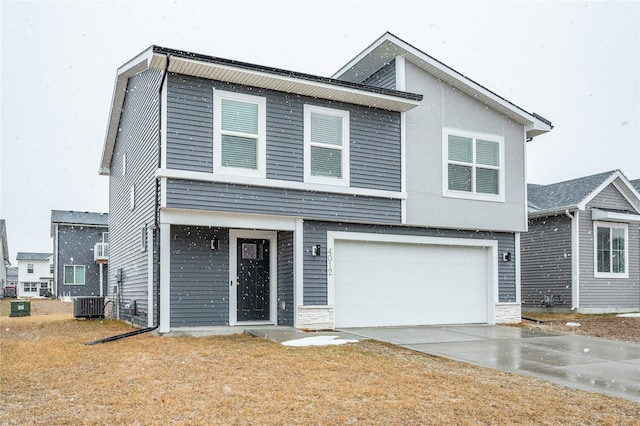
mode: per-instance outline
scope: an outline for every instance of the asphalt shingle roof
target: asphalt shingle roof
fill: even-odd
[[[16,256],[16,260],[46,260],[54,254],[51,253],[36,253],[22,252],[18,252]]]
[[[54,223],[82,224],[91,225],[101,225],[108,226],[108,213],[83,212],[69,211],[52,210],[51,215],[51,222]]]
[[[613,174],[617,172],[616,170],[606,172],[548,185],[537,185],[531,184],[527,185],[529,206],[533,207],[537,210],[547,210],[573,207],[579,204]]]

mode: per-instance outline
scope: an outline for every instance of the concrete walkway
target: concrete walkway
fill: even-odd
[[[533,377],[568,387],[622,398],[640,403],[640,344],[629,343],[583,336],[554,334],[506,326],[471,325],[466,326],[441,326],[354,328],[340,330],[353,335],[391,343],[420,352],[508,372]]]

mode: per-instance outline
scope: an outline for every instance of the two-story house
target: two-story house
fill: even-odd
[[[59,297],[90,296],[102,296],[106,295],[109,238],[108,227],[108,213],[103,213],[51,210],[51,236],[53,240],[54,264],[54,283],[55,295]]]
[[[159,332],[250,326],[261,324],[290,325],[301,329],[432,324],[518,322],[520,318],[518,235],[526,230],[525,141],[552,129],[548,121],[520,108],[387,32],[331,78],[323,77],[153,46],[118,69],[99,173],[109,176],[110,252],[109,297],[120,308],[135,306],[136,320],[159,328]]]
[[[53,253],[48,253],[17,252],[16,258],[18,265],[18,276],[17,297],[47,297],[53,295]]]

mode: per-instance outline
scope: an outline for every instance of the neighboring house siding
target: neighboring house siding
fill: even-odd
[[[395,59],[388,64],[383,67],[379,70],[363,81],[363,84],[378,87],[395,90],[396,88],[396,76]]]
[[[350,183],[351,187],[400,191],[401,184],[400,113],[307,97],[258,88],[246,87],[210,80],[173,74],[168,77],[167,136],[167,168],[174,169],[213,173],[213,90],[217,89],[267,97],[266,149],[267,155],[266,173],[268,179],[302,182],[304,178],[303,151],[304,147],[303,108],[305,104],[350,111]]]
[[[509,252],[513,255],[511,262],[503,262],[498,259],[498,302],[503,303],[512,303],[516,301],[515,256],[515,238],[513,234],[507,233],[473,232],[452,230],[402,227],[379,225],[349,224],[309,221],[304,221],[304,232],[304,305],[325,305],[327,301],[326,249],[321,250],[321,256],[312,256],[310,247],[319,244],[325,249],[327,245],[326,231],[341,231],[421,236],[451,238],[486,239],[498,241],[498,257],[504,252]]]
[[[294,243],[293,232],[289,231],[280,231],[278,234],[277,268],[278,268],[277,274],[278,296],[277,294],[278,316],[277,321],[278,325],[284,325],[293,326],[294,320],[294,285],[293,281],[294,271]]]
[[[120,304],[121,314],[125,316],[124,305],[136,299],[139,315],[135,320],[146,325],[147,320],[146,316],[149,310],[148,297],[148,247],[145,251],[141,250],[140,237],[140,228],[152,226],[155,222],[156,186],[155,171],[158,165],[159,119],[159,87],[161,79],[161,72],[157,70],[149,70],[130,78],[111,165],[109,183],[110,187],[109,214],[110,227],[109,294],[110,300],[116,300],[114,289],[118,284],[116,277],[117,270],[122,268],[122,281]],[[135,189],[135,207],[130,209],[130,192],[133,185]],[[122,160],[126,154],[126,162]],[[123,166],[126,170],[123,176]],[[110,312],[115,310],[112,306]]]
[[[229,184],[167,179],[167,208],[209,210],[213,211],[311,217],[322,219],[361,221],[379,223],[401,223],[401,200],[305,191],[257,187]]]
[[[100,265],[94,261],[94,245],[102,241],[102,233],[108,232],[108,228],[104,227],[85,226],[81,225],[70,226],[59,224],[57,228],[58,245],[56,273],[57,292],[58,296],[100,296]],[[85,265],[85,285],[65,285],[65,265]],[[103,265],[103,295],[106,295],[106,289],[107,265]]]
[[[179,226],[171,226],[171,256],[170,275],[171,289],[170,293],[171,299],[170,309],[171,327],[210,326],[217,326],[228,325],[229,313],[229,234],[227,229]],[[210,250],[210,240],[214,237],[218,239],[219,245],[217,250]]]
[[[572,287],[571,219],[563,215],[530,219],[528,232],[521,234],[521,296],[523,308],[532,307],[550,307],[548,302],[553,302],[554,307],[571,308],[572,300]]]
[[[633,211],[632,207],[612,184],[602,190],[598,196],[588,203],[584,212],[580,212],[579,218],[580,240],[580,309],[597,308],[638,308],[640,304],[640,230],[638,223],[629,223],[628,227],[629,235],[629,262],[628,266],[629,277],[625,279],[609,278],[595,278],[593,223],[591,209],[598,208]]]

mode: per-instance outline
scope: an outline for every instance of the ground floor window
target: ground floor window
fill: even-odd
[[[85,285],[85,265],[64,265],[64,285]]]
[[[626,224],[620,224],[600,222],[595,222],[595,236],[596,234],[595,249],[596,277],[627,277],[627,272],[626,266],[627,262],[627,235],[628,229]]]
[[[37,292],[39,287],[40,282],[24,282],[23,285],[23,289],[25,293],[30,292]]]

